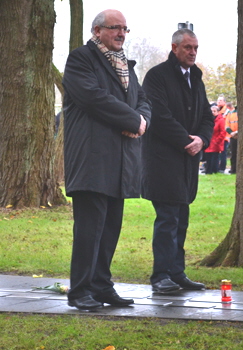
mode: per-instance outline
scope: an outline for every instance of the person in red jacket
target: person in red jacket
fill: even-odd
[[[222,152],[220,153],[219,158],[219,168],[218,172],[223,173],[225,172],[227,164],[227,152],[229,144],[229,139],[230,137],[228,133],[226,132],[224,143],[224,148]],[[227,105],[225,97],[222,95],[220,95],[217,100],[217,106],[219,109],[219,113],[222,114],[222,115],[225,121],[226,116],[229,111],[227,107]]]
[[[213,116],[214,116],[214,126],[212,138],[210,142],[209,146],[205,151],[206,165],[206,169],[205,173],[210,174],[217,173],[219,169],[219,155],[224,149],[224,142],[226,133],[225,126],[225,121],[221,113],[219,113],[219,108],[216,106],[212,106],[211,108]]]

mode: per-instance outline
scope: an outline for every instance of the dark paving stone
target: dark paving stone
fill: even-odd
[[[172,301],[168,299],[160,299],[144,298],[136,298],[135,296],[134,300],[135,304],[146,305],[155,305],[166,306],[172,304]]]
[[[67,295],[60,294],[47,290],[35,289],[43,287],[59,282],[69,286],[69,280],[59,279],[39,278],[16,276],[0,275],[0,312],[19,312],[49,314],[60,314],[81,315],[86,314],[104,316],[135,317],[153,317],[170,319],[203,320],[243,321],[243,292],[232,292],[233,301],[229,304],[225,304],[221,302],[221,290],[187,291],[182,289],[173,293],[153,293],[150,285],[140,285],[120,283],[115,284],[115,289],[122,297],[133,298],[135,302],[133,305],[121,308],[107,305],[92,311],[81,311],[75,308],[72,308],[67,305]]]
[[[195,310],[195,314],[190,319],[206,320],[219,321],[242,321],[243,312],[229,312],[221,310],[218,310],[214,308],[212,309],[200,309],[199,313],[198,311],[197,313],[197,309],[193,309]]]
[[[12,292],[10,293],[5,297],[12,298],[20,298],[37,299],[41,299],[45,298],[45,295],[41,294],[38,294],[40,295],[34,293],[28,292],[20,293],[22,292],[15,292],[17,293]],[[47,294],[46,296],[48,296]]]
[[[23,293],[30,292],[34,289],[26,289],[10,288],[0,288],[1,291],[11,293],[9,294],[14,293]]]
[[[5,303],[1,302],[0,307],[0,311],[3,312],[15,312],[34,313],[43,312],[42,310],[48,309],[49,310],[60,305],[61,305],[62,301],[51,301],[47,299],[40,299],[38,300],[28,299],[15,298],[11,299],[16,301],[12,303],[10,302],[11,298],[5,298]]]
[[[179,294],[177,295],[164,294],[160,293],[162,294],[157,293],[153,293],[152,295],[147,298],[149,298],[155,300],[169,300],[173,302],[173,301],[178,300],[187,300],[191,299],[191,297],[187,295],[188,296],[183,295],[185,296]]]
[[[7,288],[23,289],[27,289],[31,290],[36,287],[43,287],[54,284],[55,282],[59,282],[69,286],[69,280],[65,279],[49,278],[34,278],[30,276],[20,276],[4,275],[0,275],[0,288],[1,290]]]
[[[234,321],[243,322],[243,314],[242,313],[240,314],[238,313],[234,315],[236,316],[232,318],[231,321]]]
[[[128,308],[115,308],[110,306],[104,307],[101,309],[97,309],[96,314],[103,316],[107,315],[111,316],[130,317],[151,317],[171,319],[182,319],[189,320],[187,319],[196,320],[225,320],[229,321],[231,320],[238,321],[243,315],[235,314],[235,312],[229,313],[222,312],[222,310],[208,309],[204,309],[186,308],[187,307],[179,308],[167,306],[166,307],[160,306],[155,306],[145,307],[142,305],[136,305],[136,304]],[[77,311],[81,314],[83,312]]]
[[[9,295],[9,293],[8,292],[4,292],[0,291],[0,297],[1,297]]]
[[[52,294],[48,295],[46,298],[50,300],[59,300],[68,302],[67,301],[67,295],[57,294],[57,292],[55,296],[55,293]]]
[[[1,297],[0,300],[0,311],[9,311],[5,309],[7,308],[7,307],[18,304],[23,303],[25,303],[25,299],[23,298],[9,298]]]
[[[213,291],[207,291],[204,294],[192,297],[191,301],[197,301],[202,302],[209,301],[221,303],[221,291],[219,290],[215,290]],[[232,296],[233,302],[242,303],[243,305],[243,292],[236,291],[232,291]]]
[[[227,303],[222,303],[215,306],[216,309],[231,310],[236,310],[243,311],[243,304],[233,303],[234,302],[225,304]]]
[[[210,308],[214,308],[216,305],[216,303],[197,302],[191,302],[190,300],[188,301],[184,301],[186,302],[180,301],[176,301],[172,302],[171,307],[178,307],[201,308],[206,308],[204,309]]]

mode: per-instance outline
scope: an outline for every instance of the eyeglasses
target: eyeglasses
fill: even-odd
[[[126,33],[129,33],[130,31],[131,30],[127,28],[127,26],[122,27],[121,25],[110,25],[112,26],[101,25],[100,27],[106,28],[112,30],[116,31],[120,31],[123,30],[125,34]]]

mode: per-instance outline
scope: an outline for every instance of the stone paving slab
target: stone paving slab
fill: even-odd
[[[0,312],[23,313],[50,314],[67,314],[80,315],[87,314],[101,316],[134,317],[155,317],[168,319],[203,320],[243,321],[243,292],[233,291],[232,294],[233,302],[225,304],[221,302],[221,294],[220,290],[189,291],[181,290],[171,293],[153,293],[150,285],[141,285],[121,283],[115,283],[116,290],[122,297],[133,298],[135,303],[127,307],[118,308],[106,304],[102,307],[91,311],[82,311],[72,308],[67,305],[67,296],[50,291],[37,289],[36,288],[44,287],[59,282],[69,286],[69,280],[48,278],[35,278],[27,276],[22,276],[0,275]]]

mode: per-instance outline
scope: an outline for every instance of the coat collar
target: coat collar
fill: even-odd
[[[180,66],[180,64],[177,58],[173,52],[174,51],[171,51],[168,58],[169,62],[173,65],[174,69],[181,74],[182,74]],[[191,68],[190,66],[190,74],[191,76],[195,76],[200,79],[201,79],[202,75],[202,71],[194,64]]]

